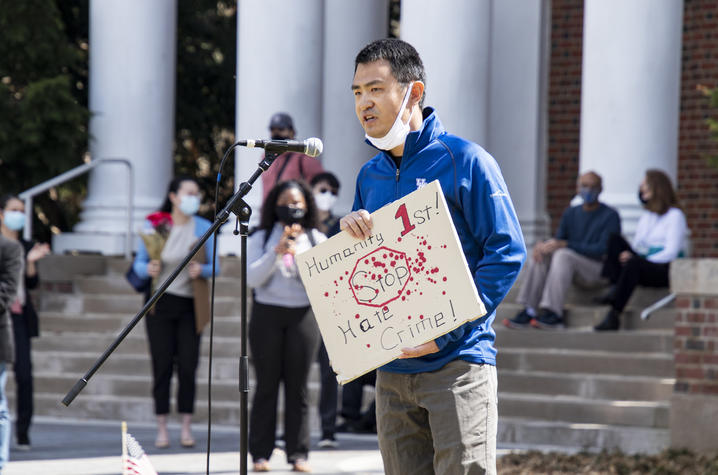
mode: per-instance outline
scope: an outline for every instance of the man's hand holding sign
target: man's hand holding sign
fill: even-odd
[[[298,268],[309,297],[331,360],[340,382],[345,382],[397,358],[415,358],[440,351],[434,339],[486,314],[469,270],[438,182],[434,182],[370,214],[363,210],[354,212],[342,219],[342,233],[296,257]]]

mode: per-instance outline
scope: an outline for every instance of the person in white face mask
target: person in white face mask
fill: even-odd
[[[318,229],[329,238],[340,231],[339,226],[339,218],[332,213],[332,209],[338,198],[340,186],[340,182],[335,175],[329,172],[323,172],[313,177],[310,184],[318,211],[319,224]]]
[[[178,376],[177,409],[183,418],[179,444],[183,447],[193,447],[195,443],[191,433],[191,418],[194,411],[195,393],[195,374],[199,359],[199,348],[201,332],[206,322],[209,304],[206,291],[206,279],[211,278],[213,254],[213,237],[211,237],[197,256],[176,278],[145,318],[153,371],[153,394],[158,430],[155,444],[157,448],[166,448],[171,445],[167,429],[171,378],[176,363]],[[211,226],[210,221],[195,215],[199,211],[201,200],[198,182],[191,177],[181,176],[173,179],[169,186],[165,201],[159,211],[148,216],[148,225],[160,215],[164,220],[170,220],[171,226],[162,250],[160,259],[151,259],[143,241],[139,239],[137,254],[132,267],[140,278],[156,278],[158,283],[162,283],[184,259],[196,242]],[[219,270],[218,258],[214,256],[217,274]]]

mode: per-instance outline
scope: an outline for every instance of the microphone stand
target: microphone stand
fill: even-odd
[[[120,333],[114,341],[95,362],[83,377],[79,379],[62,400],[64,406],[69,406],[76,397],[85,387],[91,378],[132,330],[166,291],[169,286],[207,241],[230,216],[230,212],[234,212],[240,224],[241,252],[240,262],[241,272],[241,311],[240,328],[241,350],[239,370],[240,410],[240,474],[247,475],[248,437],[248,414],[249,368],[247,346],[247,292],[246,277],[247,265],[246,256],[249,218],[252,212],[251,208],[243,199],[251,189],[253,184],[262,173],[268,169],[281,152],[268,145],[265,149],[265,156],[247,182],[241,183],[238,190],[230,199],[225,207],[217,216],[213,224],[199,239],[195,245],[171,274],[160,286],[142,308]]]

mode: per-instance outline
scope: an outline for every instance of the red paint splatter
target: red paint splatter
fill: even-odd
[[[431,250],[430,249],[432,248],[430,244],[428,247],[427,245],[427,249]]]
[[[340,276],[339,279],[342,280],[343,280],[343,276]]]
[[[409,321],[410,320],[411,320],[412,317],[410,315],[407,317]]]
[[[409,290],[407,290],[407,295],[410,295],[411,293],[411,291]]]
[[[447,277],[443,277],[442,281],[443,280],[445,283],[447,281]]]
[[[388,311],[388,306],[384,306],[382,310],[385,312]]]
[[[397,242],[401,242],[402,240],[401,236],[400,238],[399,236],[397,239]]]
[[[368,347],[366,348],[370,348],[370,344],[365,345]]]
[[[422,319],[425,317],[422,315],[420,315],[419,318]]]
[[[442,295],[446,295],[446,291],[442,291]]]
[[[403,295],[401,298],[402,301],[405,301],[406,299],[405,295],[404,297]]]
[[[396,263],[397,262],[393,260],[391,261],[390,262],[390,266],[395,267]]]
[[[366,264],[370,263],[369,262],[368,258],[367,260],[366,258],[364,262],[366,263],[364,264]]]
[[[328,297],[329,293],[327,292],[325,292],[324,295],[326,297]]]
[[[360,314],[357,313],[355,316],[356,319],[359,319],[360,318]]]

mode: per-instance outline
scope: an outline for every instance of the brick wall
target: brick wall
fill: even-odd
[[[718,3],[713,0],[684,0],[684,16],[679,147],[678,174],[678,191],[691,231],[692,257],[718,257],[718,170],[707,163],[706,156],[718,154],[718,143],[711,140],[705,120],[709,115],[718,119],[718,110],[710,108],[708,100],[699,89],[701,86],[718,87]]]
[[[579,130],[580,122],[583,22],[583,1],[571,0],[553,0],[551,14],[551,38],[550,71],[548,96],[548,133],[547,206],[551,221],[551,234],[555,233],[562,213],[575,193],[575,183],[579,166]]]
[[[718,395],[718,297],[714,296],[680,295],[676,301],[676,320],[674,329],[675,361],[675,373],[676,379],[674,391],[678,393],[701,394],[709,394]]]

